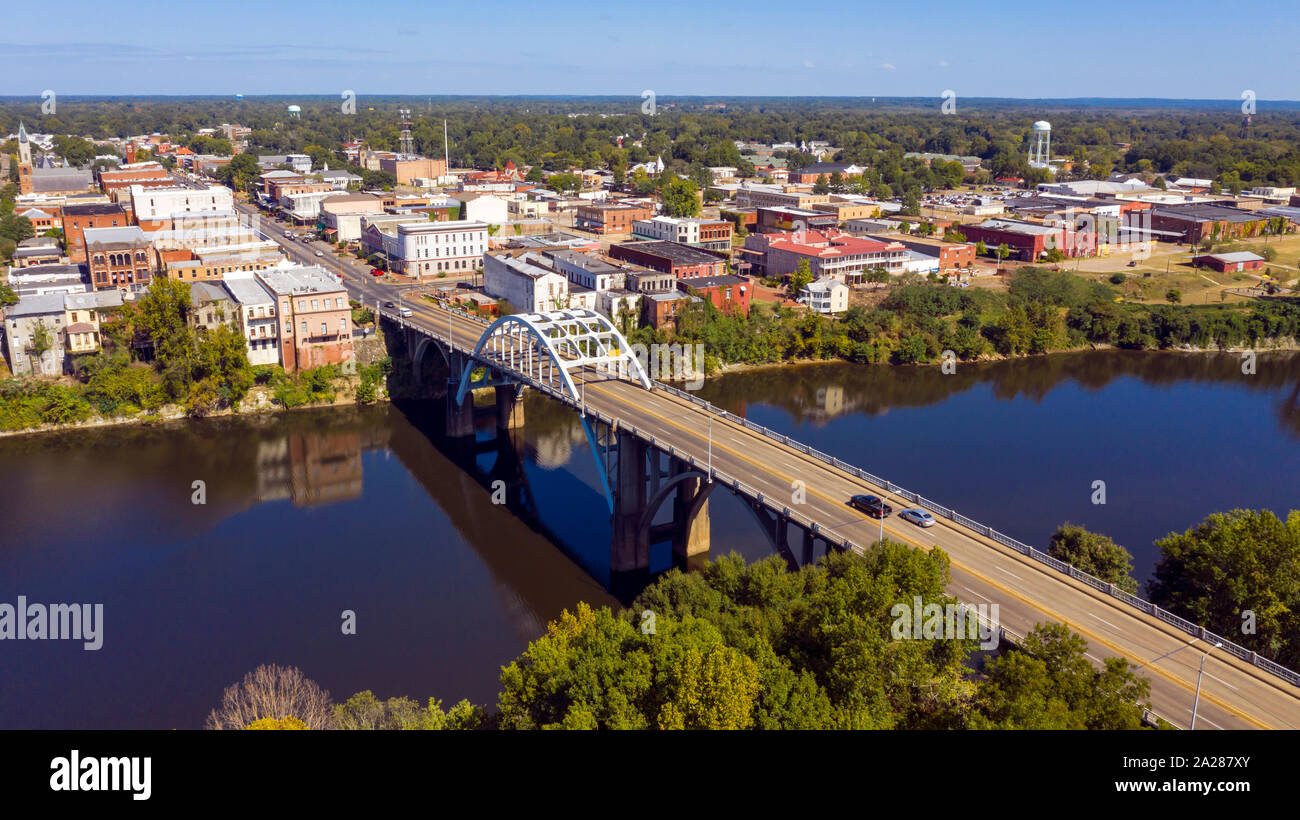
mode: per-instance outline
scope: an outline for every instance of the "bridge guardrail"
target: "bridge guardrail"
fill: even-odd
[[[858,478],[924,507],[994,541],[1053,568],[1074,579],[1190,635],[1220,643],[1225,652],[1300,688],[1300,674],[1220,636],[1215,635],[1199,625],[1161,609],[1154,604],[1020,542],[983,524],[861,469],[814,449],[783,434],[717,407],[705,400],[661,382],[653,382],[652,386],[703,408],[709,413],[734,420],[744,427],[813,457],[850,476]],[[779,506],[753,488],[714,469],[712,472],[736,491],[754,498],[768,508],[786,515],[785,508]],[[522,377],[523,381],[536,389],[573,406],[577,406],[575,400],[548,385],[544,385],[529,377]],[[381,315],[401,325],[436,335],[437,330],[416,325],[397,315],[380,310]],[[484,326],[489,323],[457,308],[443,308]],[[616,428],[630,429],[616,419],[597,414],[598,418]],[[846,548],[861,553],[865,548],[844,538],[840,543]],[[817,526],[806,516],[801,516],[808,526]],[[631,425],[631,430],[644,438],[644,434]],[[460,347],[449,339],[454,349]]]
[[[1045,564],[1146,614],[1153,615],[1158,619],[1188,634],[1221,643],[1226,652],[1260,669],[1300,687],[1300,674],[1220,636],[1215,636],[1203,627],[1166,611],[1147,601],[1066,563],[940,504],[836,458],[828,456],[788,436],[741,417],[736,417],[706,401],[666,384],[655,382],[654,387],[703,407],[709,412],[735,419],[746,428],[827,463],[832,467],[926,508],[1035,560]]]

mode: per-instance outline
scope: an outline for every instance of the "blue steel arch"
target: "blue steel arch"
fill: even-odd
[[[471,358],[500,370],[518,366],[490,360],[484,352],[485,347],[496,346],[495,352],[516,357],[536,370],[526,374],[538,380],[549,364],[551,377],[558,370],[563,387],[574,400],[579,399],[579,392],[568,370],[593,365],[622,365],[647,390],[652,389],[651,381],[625,338],[605,316],[589,309],[572,309],[544,313],[508,315],[494,321],[484,332],[474,347]],[[456,396],[457,403],[463,402],[472,382],[473,367],[465,367]]]

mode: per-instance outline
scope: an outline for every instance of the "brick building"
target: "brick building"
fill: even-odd
[[[129,225],[130,221],[124,208],[116,204],[86,204],[82,205],[64,205],[62,209],[62,218],[66,247],[69,259],[72,263],[82,263],[87,262],[83,233],[87,229],[122,227]]]
[[[147,237],[137,225],[106,228],[88,228],[83,231],[85,249],[94,290],[117,289],[127,291],[139,291],[147,287],[152,277],[154,253]]]
[[[609,257],[629,262],[654,270],[673,274],[677,279],[722,276],[725,272],[725,261],[723,257],[699,249],[673,242],[661,241],[643,241],[614,244],[609,249]]]
[[[346,290],[342,284],[318,266],[260,271],[254,275],[276,298],[280,322],[281,363],[287,371],[310,369],[325,365],[352,362],[354,358],[351,323],[351,311]]]
[[[599,234],[620,234],[633,232],[633,223],[639,220],[648,220],[654,215],[653,206],[646,204],[584,203],[575,210],[575,226]]]
[[[679,287],[688,293],[709,301],[719,310],[725,313],[738,313],[747,316],[750,308],[751,288],[747,279],[732,275],[710,277],[701,277],[679,280]]]

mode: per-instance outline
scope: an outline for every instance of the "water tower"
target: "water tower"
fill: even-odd
[[[288,106],[287,109],[288,116],[294,118],[299,118],[301,113],[301,109],[299,105],[294,104]]]
[[[1043,121],[1036,121],[1032,127],[1031,143],[1028,163],[1030,167],[1039,168],[1049,168],[1050,152],[1050,140],[1051,128],[1050,123]]]

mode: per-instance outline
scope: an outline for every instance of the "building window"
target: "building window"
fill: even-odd
[[[301,332],[305,337],[308,333],[308,325],[306,321],[301,321]]]

